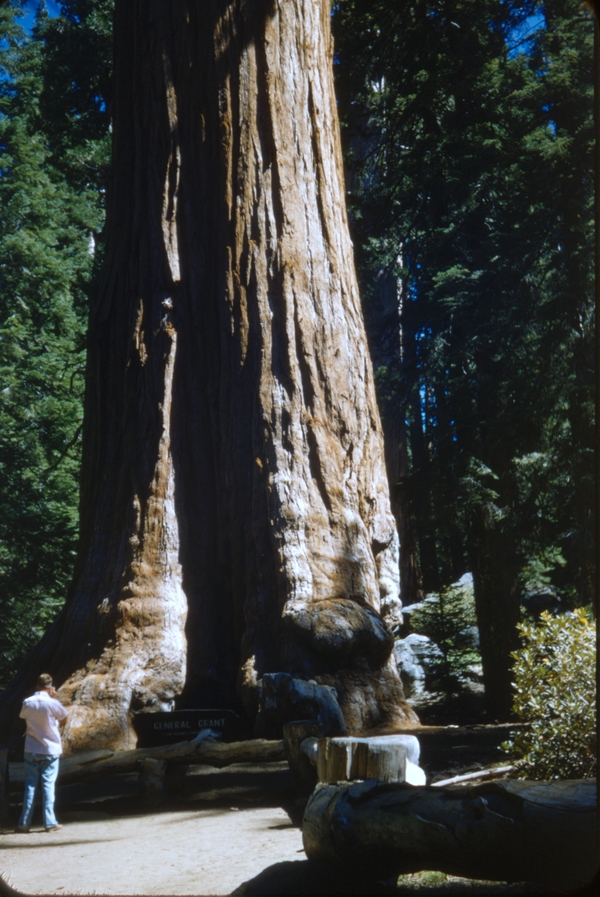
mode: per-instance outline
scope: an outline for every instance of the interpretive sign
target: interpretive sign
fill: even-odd
[[[152,747],[193,740],[202,730],[210,729],[220,736],[220,740],[227,742],[246,739],[249,735],[243,721],[236,713],[230,710],[211,709],[207,710],[181,710],[168,712],[141,713],[134,716],[133,723],[138,738],[137,747]]]

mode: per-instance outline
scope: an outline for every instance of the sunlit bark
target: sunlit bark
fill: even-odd
[[[260,675],[280,670],[335,686],[350,729],[411,718],[391,656],[391,637],[382,619],[399,614],[398,536],[389,505],[381,433],[347,227],[338,126],[332,78],[328,2],[237,0],[116,0],[115,35],[114,177],[107,226],[107,257],[97,299],[91,312],[82,494],[82,539],[67,609],[28,664],[28,673],[49,666],[62,684],[60,695],[72,708],[64,739],[71,750],[97,746],[133,747],[130,712],[164,709],[174,704],[238,707],[253,718]],[[22,677],[11,690],[13,703],[26,682]]]

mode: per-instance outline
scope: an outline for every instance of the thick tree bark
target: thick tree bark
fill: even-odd
[[[242,708],[254,716],[258,682],[263,673],[281,671],[334,686],[351,731],[388,721],[414,720],[390,656],[391,639],[382,619],[398,619],[398,536],[390,510],[381,433],[347,227],[337,116],[332,81],[328,2],[311,0],[117,0],[115,20],[114,176],[107,223],[107,257],[90,324],[81,508],[81,545],[67,607],[6,696],[5,712],[13,713],[31,676],[48,667],[62,684],[59,695],[72,708],[64,735],[67,750],[134,747],[131,713],[171,708],[175,703]]]

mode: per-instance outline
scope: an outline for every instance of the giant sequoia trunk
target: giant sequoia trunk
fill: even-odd
[[[32,676],[49,667],[61,684],[60,697],[72,707],[64,738],[68,749],[135,746],[130,714],[186,705],[243,707],[251,717],[256,713],[258,683],[263,672],[282,671],[335,686],[350,730],[413,719],[390,656],[392,640],[383,620],[398,617],[398,538],[389,506],[381,433],[347,227],[337,117],[332,82],[328,0],[117,0],[115,26],[114,174],[107,224],[107,257],[90,324],[82,483],[80,552],[66,608],[5,696],[5,714],[13,714]]]

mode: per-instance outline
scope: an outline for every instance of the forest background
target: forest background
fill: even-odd
[[[515,644],[518,617],[548,607],[556,612],[594,605],[594,228],[593,25],[590,13],[573,0],[408,0],[391,4],[374,0],[344,0],[333,5],[338,103],[342,126],[351,227],[384,428],[392,498],[402,544],[401,573],[404,605],[442,591],[471,571],[483,652],[498,650],[504,657]],[[110,163],[111,77],[111,0],[81,0],[39,5],[6,0],[0,7],[0,614],[0,688],[6,686],[27,653],[62,606],[75,557],[88,302],[102,258],[105,191]]]

